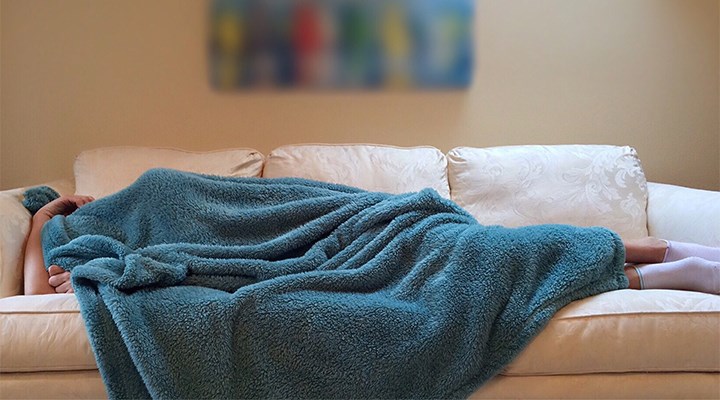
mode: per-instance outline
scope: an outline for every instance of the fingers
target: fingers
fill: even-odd
[[[72,293],[73,291],[71,284],[72,283],[68,280],[55,288],[56,293]]]
[[[54,288],[57,293],[65,293],[67,290],[67,285],[63,286],[65,283],[69,284],[70,280],[70,273],[66,271],[62,268],[57,265],[51,265],[48,270],[50,276],[48,280],[48,284]]]
[[[48,218],[52,218],[56,215],[68,215],[70,214],[80,207],[85,205],[90,202],[94,201],[93,196],[73,195],[59,197],[44,206],[37,212],[42,214]]]
[[[57,265],[52,265],[48,268],[48,272],[50,276],[57,275],[62,273],[66,271],[65,270]]]
[[[74,196],[68,196],[70,197],[72,202],[78,207],[80,207],[86,204],[95,200],[92,196],[76,195],[72,195]]]
[[[92,196],[75,195],[71,195],[59,199],[64,199],[65,207],[62,214],[68,215],[75,211],[76,209],[81,207],[95,200]]]
[[[48,280],[49,285],[57,289],[65,283],[70,281],[70,273],[68,272],[63,272],[63,273],[56,275],[51,276]]]

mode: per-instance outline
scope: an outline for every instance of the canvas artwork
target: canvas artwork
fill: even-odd
[[[214,0],[211,4],[209,41],[210,79],[213,86],[222,90],[229,90],[270,87],[287,88],[460,88],[470,85],[473,66],[472,26],[474,11],[474,0],[386,0]]]

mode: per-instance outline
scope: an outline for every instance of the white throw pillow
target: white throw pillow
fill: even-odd
[[[268,155],[262,176],[270,178],[281,177],[298,177],[358,187],[368,190],[392,193],[396,194],[401,193],[414,192],[427,188],[435,189],[441,196],[449,198],[449,187],[447,179],[447,161],[445,156],[440,150],[429,146],[406,148],[378,145],[352,144],[335,145],[325,144],[286,145],[274,150]]]
[[[538,224],[557,223],[581,226],[602,226],[612,229],[626,239],[647,236],[647,184],[640,161],[635,150],[629,147],[598,145],[559,145],[555,146],[517,146],[486,148],[474,148],[462,147],[451,150],[448,155],[449,180],[452,190],[452,199],[471,213],[483,224],[495,224],[513,227]]]
[[[203,152],[194,152],[175,149],[139,147],[109,147],[84,151],[76,158],[74,166],[76,193],[101,198],[116,192],[130,185],[144,172],[153,168],[168,168],[191,172],[215,175],[239,177],[257,177],[261,175],[264,158],[262,154],[255,150],[245,148]]]

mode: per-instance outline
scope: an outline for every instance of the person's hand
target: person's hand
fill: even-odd
[[[60,267],[56,265],[51,265],[48,270],[50,276],[48,282],[55,290],[56,293],[74,293],[71,283],[70,278],[70,273],[66,271]]]
[[[90,196],[76,195],[71,195],[67,196],[62,196],[50,202],[41,208],[36,214],[37,217],[50,219],[56,215],[64,215],[66,216],[70,214],[80,207],[94,200],[94,198]]]

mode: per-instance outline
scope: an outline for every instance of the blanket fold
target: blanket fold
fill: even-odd
[[[158,169],[149,171],[123,191],[88,204],[67,217],[56,216],[43,228],[43,249],[47,265],[56,264],[71,271],[72,280],[100,371],[110,398],[464,398],[505,367],[543,327],[558,309],[577,299],[628,286],[623,270],[624,248],[618,236],[607,229],[548,225],[513,229],[479,225],[468,213],[431,190],[399,195],[368,192],[349,187],[299,179],[229,178]]]

